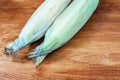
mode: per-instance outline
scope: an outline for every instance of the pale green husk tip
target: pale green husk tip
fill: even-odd
[[[41,62],[42,64],[42,62],[45,58],[47,55],[46,53],[46,55],[42,55],[35,58],[34,61],[35,67],[37,67]]]

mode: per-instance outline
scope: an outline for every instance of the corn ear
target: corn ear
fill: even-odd
[[[39,7],[38,8],[31,17],[25,25],[20,34],[18,38],[13,42],[7,45],[5,49],[5,53],[8,54],[12,54],[19,50],[23,47],[30,43],[31,43],[41,38],[45,33],[50,26],[54,21],[61,13],[68,5],[69,4],[71,0],[45,0],[41,6]]]
[[[61,15],[57,18],[53,24],[48,30],[45,35],[45,38],[43,43],[35,48],[35,51],[30,54],[29,57],[30,58],[35,58],[33,59],[38,60],[34,63],[36,64],[40,63],[42,61],[40,59],[40,62],[39,61],[39,57],[44,56],[42,55],[46,56],[46,54],[50,53],[58,48],[59,48],[66,43],[81,29],[91,16],[95,10],[99,2],[99,0],[73,0],[73,1]]]

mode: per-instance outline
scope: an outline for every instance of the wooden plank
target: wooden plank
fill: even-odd
[[[6,44],[16,39],[19,34],[20,31],[26,22],[35,10],[43,1],[44,0],[0,0],[0,80],[120,80],[120,0],[100,0],[100,3],[97,9],[92,17],[82,29],[75,35],[73,39],[69,41],[66,45],[50,54],[49,54],[43,62],[38,68],[35,68],[33,63],[32,61],[27,59],[27,56],[31,49],[35,48],[37,45],[41,43],[41,40],[38,41],[25,47],[15,55],[13,56],[8,56],[4,55],[4,48]]]

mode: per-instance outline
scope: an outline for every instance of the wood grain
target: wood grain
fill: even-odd
[[[15,55],[13,56],[8,56],[4,55],[4,47],[5,47],[7,43],[14,41],[18,36],[22,28],[26,22],[35,10],[43,1],[44,0],[0,0],[0,80],[120,80],[120,0],[100,0],[100,3],[97,9],[94,14],[84,27],[75,35],[73,39],[69,41],[66,45],[50,54],[46,57],[46,58],[38,68],[35,68],[33,63],[31,60],[27,59],[27,56],[31,49],[35,48],[38,44],[40,44],[42,40],[40,40],[36,42],[25,47]]]

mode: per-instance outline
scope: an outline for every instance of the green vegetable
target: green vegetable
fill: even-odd
[[[48,30],[45,35],[45,37],[44,42],[35,48],[34,52],[32,52],[29,56],[29,58],[31,58],[35,60],[35,63],[36,67],[39,63],[43,62],[42,61],[48,53],[50,53],[55,50],[59,48],[69,41],[84,25],[88,20],[91,16],[95,10],[99,2],[99,0],[73,0],[73,1],[61,15],[57,18],[53,24]]]
[[[45,0],[41,6],[39,7],[38,8],[28,21],[23,28],[18,38],[13,42],[8,44],[5,49],[5,53],[8,54],[12,54],[20,50],[20,49],[28,44],[32,43],[33,42],[34,42],[42,37],[43,37],[43,36],[50,26],[61,13],[69,4],[71,0]]]

